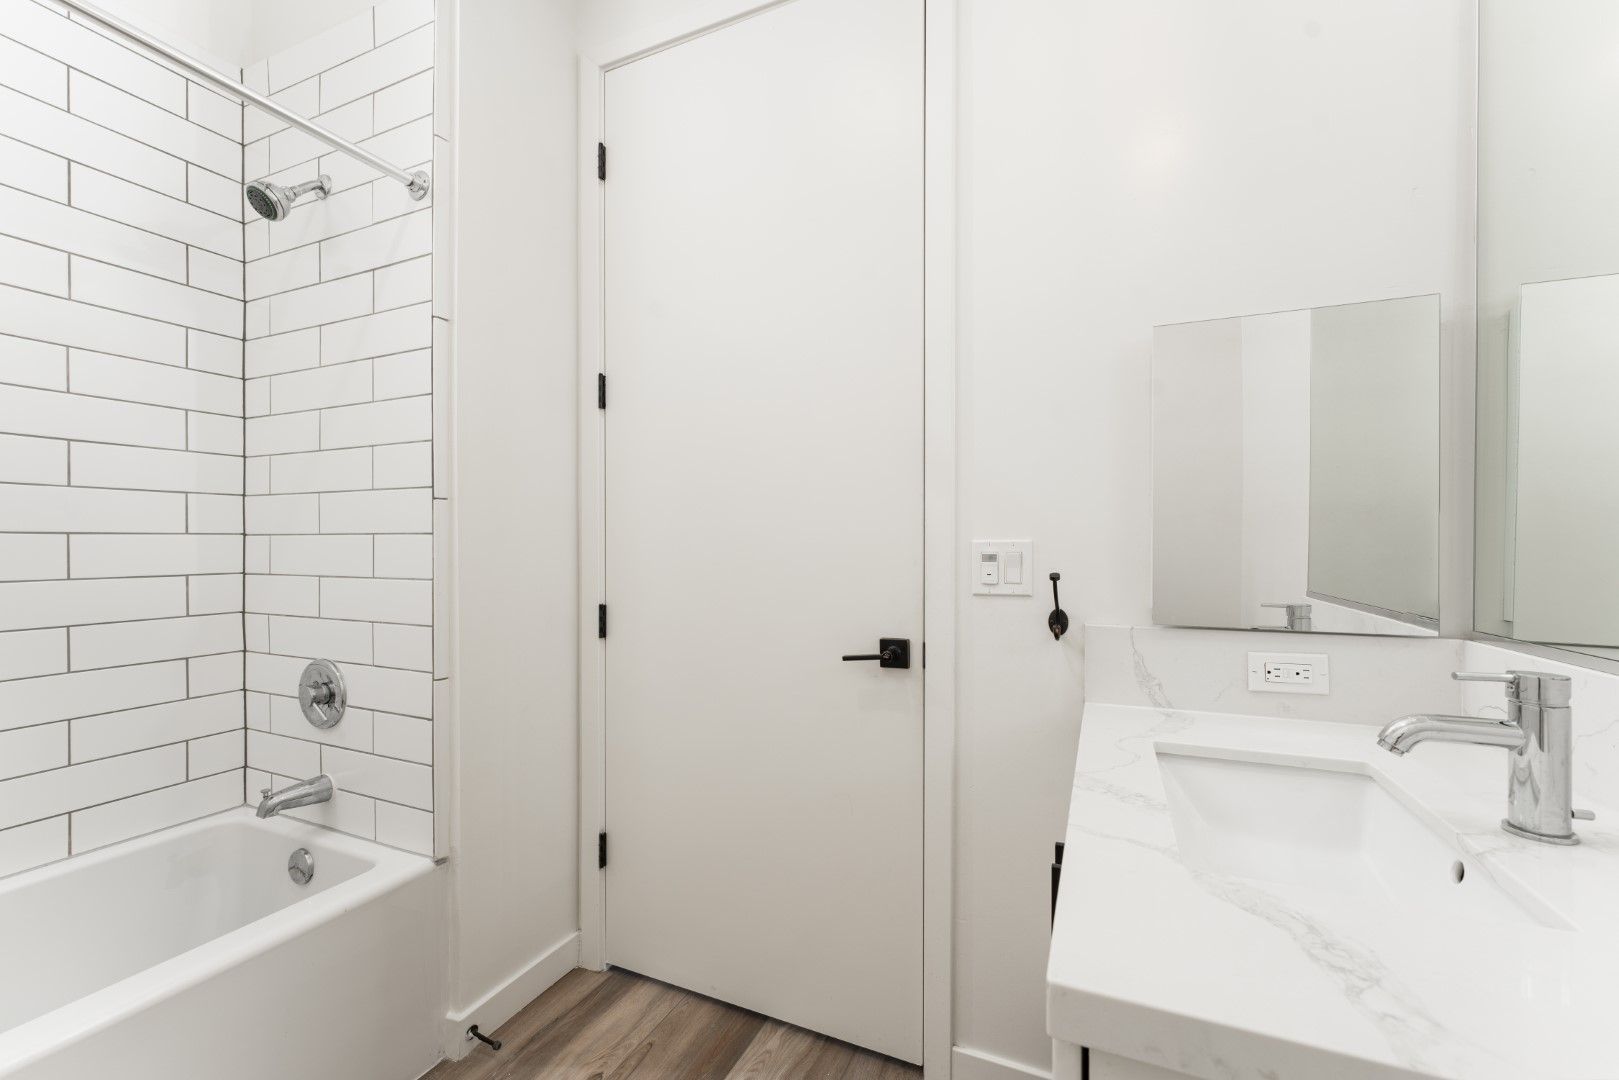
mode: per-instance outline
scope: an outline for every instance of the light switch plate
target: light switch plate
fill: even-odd
[[[1248,656],[1248,687],[1250,691],[1277,693],[1324,695],[1329,694],[1329,657],[1325,654],[1250,652]]]
[[[973,577],[973,594],[978,595],[1001,595],[1024,596],[1032,595],[1034,571],[1032,541],[1022,540],[997,541],[986,540],[972,542],[971,564]],[[984,571],[989,559],[993,560],[995,570],[993,582]]]

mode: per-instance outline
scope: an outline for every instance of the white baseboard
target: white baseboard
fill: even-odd
[[[951,1080],[1051,1080],[1052,1074],[1048,1071],[1035,1068],[985,1052],[958,1046],[952,1050]]]
[[[503,982],[491,989],[473,1004],[463,1009],[450,1012],[446,1018],[444,1044],[445,1056],[450,1060],[460,1060],[473,1048],[465,1038],[466,1028],[476,1023],[482,1032],[494,1032],[579,964],[579,933],[575,931],[536,957]]]

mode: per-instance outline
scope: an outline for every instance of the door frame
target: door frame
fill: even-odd
[[[923,1067],[925,1080],[950,1080],[953,1040],[953,955],[956,729],[956,661],[959,585],[957,430],[957,55],[959,0],[924,0],[924,329],[924,640],[926,648],[923,719]],[[604,202],[597,174],[596,144],[604,139],[604,77],[613,69],[796,0],[696,0],[666,21],[627,37],[582,49],[579,60],[578,193],[579,205],[578,272],[579,770],[579,874],[580,965],[596,971],[605,967],[604,879],[597,865],[597,838],[605,819],[605,645],[597,636],[597,606],[605,601],[605,417],[597,402],[597,374],[604,370]]]

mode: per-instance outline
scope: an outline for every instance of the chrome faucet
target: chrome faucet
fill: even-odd
[[[263,819],[277,815],[286,810],[329,801],[334,796],[335,788],[330,776],[323,774],[315,778],[297,783],[275,792],[268,788],[261,789],[262,798],[257,808],[257,817]]]
[[[1380,730],[1378,745],[1400,756],[1424,741],[1444,741],[1501,747],[1508,750],[1508,812],[1501,827],[1510,834],[1549,844],[1571,845],[1580,842],[1572,827],[1572,819],[1592,820],[1594,813],[1572,809],[1572,747],[1571,680],[1567,676],[1531,671],[1515,671],[1499,674],[1457,672],[1452,675],[1457,681],[1498,682],[1507,686],[1507,718],[1501,722],[1461,716],[1419,714],[1402,717]]]
[[[1285,629],[1289,631],[1308,632],[1313,630],[1312,606],[1310,603],[1261,603],[1259,607],[1269,609],[1279,609],[1284,611],[1285,627],[1261,627],[1256,629]]]

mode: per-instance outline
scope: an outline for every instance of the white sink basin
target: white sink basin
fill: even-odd
[[[1552,914],[1521,903],[1413,812],[1375,775],[1207,755],[1160,746],[1156,754],[1181,858],[1195,869],[1265,882],[1271,891],[1310,903],[1384,904],[1413,914],[1569,928]]]

